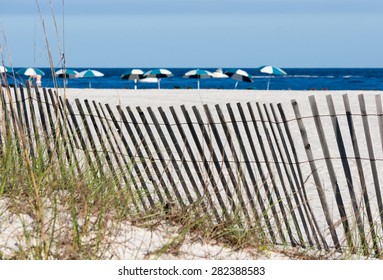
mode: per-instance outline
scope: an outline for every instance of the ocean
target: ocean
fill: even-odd
[[[270,77],[270,90],[383,90],[383,68],[283,68],[287,72],[287,76],[275,76]],[[120,78],[122,73],[132,68],[91,68],[104,73],[105,77],[93,78],[84,78],[68,79],[67,87],[72,88],[88,88],[91,81],[91,88],[112,88],[121,89],[125,88],[134,89],[134,81],[124,80]],[[183,88],[181,89],[197,88],[197,80],[184,78],[182,76],[188,71],[196,68],[165,68],[171,71],[175,76],[161,79],[161,89],[168,89]],[[253,77],[253,83],[239,82],[237,88],[244,89],[266,90],[269,76],[261,73],[255,68],[240,68]],[[236,84],[235,80],[228,78],[224,79],[204,79],[200,80],[200,85],[201,89],[234,89]],[[53,87],[51,70],[48,68],[39,68],[45,72],[45,74],[42,79],[42,87]],[[137,89],[153,89],[157,88],[157,83],[144,83],[138,82]],[[26,76],[17,76],[17,81],[25,84]],[[63,79],[58,78],[59,87],[63,87]],[[214,73],[217,68],[203,68]],[[79,71],[85,70],[88,68],[70,68]],[[141,68],[144,72],[150,70],[149,68]],[[225,73],[226,68],[222,68]]]

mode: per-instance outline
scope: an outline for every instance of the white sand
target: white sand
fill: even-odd
[[[354,96],[362,93],[369,95],[381,94],[381,91],[292,91],[288,90],[280,91],[236,90],[221,90],[211,89],[189,90],[173,89],[169,90],[165,89],[157,90],[138,90],[116,89],[74,89],[70,88],[65,90],[66,96],[70,99],[78,98],[81,99],[96,100],[102,103],[108,103],[111,105],[115,105],[151,107],[164,107],[185,105],[186,106],[199,106],[206,103],[210,105],[242,102],[287,103],[294,99],[306,101],[308,96],[312,95],[323,97],[329,94],[338,97],[346,93]],[[63,96],[64,90],[60,88],[59,93]]]
[[[334,101],[337,113],[344,115],[343,95],[348,94],[350,100],[352,113],[360,113],[357,95],[364,94],[368,113],[376,116],[375,95],[383,93],[379,91],[272,91],[237,90],[146,90],[89,89],[66,89],[65,92],[61,89],[58,94],[65,95],[70,101],[76,98],[94,100],[103,104],[127,106],[134,108],[137,106],[154,108],[161,107],[165,109],[170,106],[178,108],[184,104],[188,109],[192,106],[200,107],[205,104],[212,106],[216,104],[224,105],[230,102],[233,106],[238,102],[242,103],[253,102],[283,104],[287,119],[295,119],[291,104],[292,98],[297,100],[303,117],[312,115],[308,99],[311,94],[315,96],[321,115],[328,115],[326,96],[331,95]],[[149,252],[155,252],[172,237],[172,230],[164,232],[152,232],[128,225],[123,225],[123,233],[117,239],[119,245],[112,249],[117,252],[114,257],[126,259],[136,258],[140,259],[146,256],[156,257]],[[189,240],[185,241],[181,247],[178,258],[212,258],[216,259],[227,258],[241,259],[256,258],[285,258],[285,255],[275,254],[262,256],[252,252],[234,252],[217,244],[207,244]],[[306,185],[311,205],[318,216],[318,220],[327,240],[331,240],[316,189],[311,176],[311,171],[303,168],[304,176],[307,180]],[[316,162],[330,208],[330,215],[334,217],[338,233],[342,237],[341,223],[337,220],[338,214],[332,188],[329,180],[325,162],[321,160]],[[318,138],[313,120],[308,118],[305,123],[313,150],[314,158],[324,158]],[[344,194],[344,200],[348,216],[352,218],[352,210],[350,200],[348,196],[342,167],[339,161],[334,161],[334,168],[339,176],[338,180]],[[322,120],[330,150],[332,156],[339,156],[330,118],[324,116]],[[370,124],[376,159],[383,159],[383,151],[380,147],[380,136],[375,117]],[[355,126],[362,157],[368,158],[362,122],[356,119]],[[364,163],[367,186],[371,201],[376,201],[369,160]],[[353,156],[352,147],[345,118],[339,120],[348,156]],[[351,162],[352,175],[356,189],[360,189],[359,179],[357,173],[356,165]],[[300,133],[296,125],[292,124],[291,130],[294,138],[300,141]],[[1,234],[0,247],[6,242],[11,245],[15,240]],[[306,161],[307,159],[304,149],[298,149],[298,156],[300,161]],[[373,207],[374,220],[378,221],[377,208]],[[363,204],[360,192],[357,196],[359,204]],[[173,255],[164,255],[164,258],[173,258]],[[378,163],[378,170],[383,167],[382,163]],[[381,186],[383,185],[383,178],[379,178]]]

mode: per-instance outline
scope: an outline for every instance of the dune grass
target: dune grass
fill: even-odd
[[[213,223],[197,202],[183,209],[160,204],[147,211],[138,211],[133,202],[142,194],[132,194],[128,187],[123,185],[122,174],[114,174],[103,172],[103,176],[95,176],[94,171],[85,162],[81,162],[81,175],[77,171],[76,166],[66,159],[64,144],[56,140],[58,154],[53,157],[47,145],[40,142],[33,157],[23,151],[21,141],[9,134],[2,137],[3,145],[0,154],[0,217],[3,240],[17,240],[0,244],[0,259],[102,259],[111,257],[108,248],[113,245],[113,241],[122,223],[128,222],[135,226],[154,230],[157,226],[165,223],[167,227],[177,227],[177,232],[160,248],[151,254],[151,258],[158,258],[170,252],[174,253],[187,235],[196,234],[203,240],[214,240],[235,250],[249,246],[266,249],[269,241],[255,229],[244,229],[236,220],[221,224]],[[31,160],[25,161],[26,155]]]

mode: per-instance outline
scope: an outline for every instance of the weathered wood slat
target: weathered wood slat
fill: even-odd
[[[368,222],[370,229],[371,239],[373,243],[373,247],[376,253],[379,254],[379,247],[377,242],[378,238],[375,230],[374,221],[371,209],[370,203],[370,199],[367,191],[364,172],[360,154],[359,147],[354,125],[351,109],[350,102],[347,94],[343,95],[343,100],[345,108],[348,126],[351,139],[357,167],[360,182],[360,186],[362,190],[362,194],[365,206]]]
[[[186,171],[193,187],[198,197],[202,199],[206,196],[210,207],[217,222],[221,224],[221,218],[212,199],[212,196],[208,188],[208,184],[204,178],[194,153],[194,150],[192,149],[183,127],[182,126],[174,107],[169,107],[170,111],[174,120],[178,131],[185,146],[186,151],[190,158],[192,165],[190,169],[187,162],[184,157],[179,145],[176,145],[176,149],[183,163]],[[171,127],[161,107],[160,112],[162,117],[169,132],[171,131]],[[191,168],[195,169],[194,170],[197,175],[198,180],[202,187],[203,193],[201,194],[193,175]],[[204,204],[201,205],[204,207]],[[203,199],[201,202],[203,203]],[[169,134],[172,135],[172,133]]]
[[[366,106],[364,98],[364,95],[360,94],[358,97],[361,112],[365,138],[367,145],[368,152],[369,158],[373,179],[373,183],[375,190],[376,198],[379,211],[380,220],[382,229],[383,231],[383,206],[381,190],[376,163],[376,160],[372,140],[368,118]]]
[[[193,204],[193,199],[189,190],[187,186],[180,167],[177,162],[172,152],[172,149],[167,140],[159,122],[158,121],[156,116],[151,108],[147,108],[147,109],[152,121],[153,121],[154,125],[162,143],[163,143],[165,151],[167,154],[172,165],[173,166],[180,183],[186,195],[187,201],[188,199],[189,204]],[[184,205],[184,203],[177,188],[177,186],[174,179],[171,179],[171,182],[172,185],[174,189],[174,192],[178,195],[182,202]],[[164,166],[165,163],[164,169],[166,170],[167,174],[170,178],[172,178],[172,177],[168,171],[167,172],[168,168],[165,161],[161,155],[161,161]],[[162,154],[161,150],[159,154]],[[176,144],[177,142],[173,143]]]
[[[162,205],[165,205],[174,203],[173,198],[165,182],[161,172],[154,158],[147,142],[147,139],[143,133],[143,131],[137,121],[130,107],[125,107],[128,113],[133,125],[132,126],[135,130],[138,136],[138,142],[136,139],[133,132],[130,128],[130,126],[126,118],[123,118],[124,123],[128,131],[128,134],[132,141],[132,142],[138,153],[138,155],[147,173],[149,179],[152,183],[159,198]],[[158,186],[157,182],[155,178],[150,171],[149,163],[153,168],[154,174],[160,182]],[[162,190],[166,194],[166,198],[167,199],[163,198],[162,192],[159,187],[160,184]],[[146,159],[142,150],[146,152],[147,157]]]
[[[128,188],[134,204],[138,207],[134,197],[138,196],[141,202],[144,209],[149,211],[149,208],[145,200],[148,198],[149,202],[153,208],[153,200],[148,192],[147,186],[144,181],[138,182],[142,177],[139,170],[136,165],[134,166],[128,162],[122,151],[114,131],[107,116],[102,104],[98,104],[94,101],[92,101],[95,110],[100,119],[101,125],[104,131],[106,138],[108,141],[115,159],[123,178],[127,188]],[[111,121],[115,126],[115,130],[119,131],[120,129],[118,124],[113,114],[112,113]],[[139,178],[138,180],[133,174],[133,169],[137,169]],[[137,193],[133,193],[133,191],[130,187],[130,183],[132,183]],[[123,145],[127,144],[125,139],[121,134]],[[141,184],[145,191],[144,195],[139,184]],[[125,172],[127,172],[129,177],[126,176]]]
[[[269,149],[272,155],[273,160],[282,188],[285,188],[284,178],[281,171],[278,160],[269,130],[266,125],[266,122],[263,116],[262,110],[259,103],[257,101],[256,105],[260,119],[267,141],[269,145]],[[285,224],[290,241],[293,246],[296,246],[296,241],[292,233],[291,227],[287,217],[287,215],[282,198],[275,180],[276,176],[271,176],[271,184],[275,194],[279,208],[282,214],[282,218]],[[271,165],[270,164],[271,160],[266,160],[266,165],[269,173],[272,173]],[[267,157],[266,153],[263,153],[265,160]]]
[[[145,195],[146,195],[151,207],[154,208],[156,203],[152,197],[151,193],[139,166],[135,156],[130,148],[128,143],[123,133],[122,134],[122,129],[119,125],[116,118],[113,113],[109,105],[107,103],[106,106],[107,110],[119,135],[124,147],[127,152],[130,159],[130,163],[135,171],[140,181],[144,191]],[[147,175],[149,180],[154,187],[157,195],[163,204],[163,198],[161,192],[160,192],[156,182],[152,179],[152,176],[142,155],[138,148],[138,155],[139,159],[143,166],[144,170]],[[123,111],[118,105],[117,109],[121,117],[128,134],[131,138],[134,146],[137,146],[133,133],[130,128],[129,124]]]
[[[283,154],[281,144],[284,145],[285,150],[284,151],[287,155],[289,152],[284,143],[283,135],[280,129],[279,124],[274,109],[270,104],[270,107],[274,118],[273,120],[265,103],[263,105],[267,120],[270,125],[271,134],[272,136],[280,158],[281,158],[281,163],[282,164],[277,164],[277,171],[281,182],[281,186],[287,202],[289,214],[290,214],[293,220],[293,223],[298,236],[300,246],[305,247],[305,243],[296,214],[295,213],[295,209],[301,210],[301,206],[299,202],[294,206],[292,200],[290,196],[294,197],[298,200],[296,192],[294,189],[294,185],[291,178],[288,167],[288,163],[285,162],[285,158]],[[286,178],[290,188],[291,193],[287,188],[284,177]],[[277,162],[277,156],[275,150],[273,153],[273,157]],[[310,236],[308,234],[308,241],[311,247],[312,245]],[[279,139],[274,127],[275,126],[279,133]],[[303,218],[302,221],[303,225],[305,225],[305,221]],[[284,174],[282,172],[282,168],[283,168]],[[295,242],[299,242],[298,241],[294,239]]]
[[[261,151],[261,153],[264,159],[267,171],[268,171],[267,177],[262,175],[262,182],[266,182],[268,176],[272,182],[274,180],[274,174],[270,165],[266,151],[266,148],[263,141],[260,130],[258,126],[256,118],[251,103],[246,103],[250,114],[251,119]],[[267,208],[270,208],[277,226],[278,232],[282,243],[286,243],[286,239],[283,231],[282,226],[279,215],[276,209],[277,203],[275,203],[271,191],[271,187],[273,187],[273,182],[270,188],[268,184],[264,183],[263,186],[265,190],[267,198],[269,203]]]
[[[354,216],[359,232],[361,244],[366,255],[367,253],[367,242],[365,234],[364,229],[362,218],[355,192],[350,166],[347,158],[347,154],[337,115],[336,114],[335,107],[331,95],[327,95],[326,97],[333,128],[337,143],[346,180],[347,185],[349,192],[351,200],[352,207],[354,212]]]
[[[260,216],[256,208],[255,201],[250,189],[250,187],[245,177],[245,172],[241,166],[241,162],[234,147],[234,141],[232,138],[230,131],[227,126],[226,121],[223,116],[221,109],[219,109],[219,114],[221,122],[225,125],[225,132],[227,136],[228,142],[236,164],[240,179],[244,185],[245,192],[255,219],[252,223],[264,234],[263,228],[260,225]],[[235,117],[233,110],[230,104],[226,104],[226,108],[228,109],[230,120],[233,126],[235,136],[239,144],[241,158],[243,157],[246,167],[248,173],[253,187],[256,185],[256,181],[253,169],[252,169],[248,155],[245,147],[243,141],[240,131],[239,132],[238,122]]]
[[[281,104],[277,104],[278,109],[284,128],[291,151],[294,159],[294,164],[291,158],[288,153],[288,159],[291,171],[293,175],[294,181],[298,194],[303,206],[308,221],[314,238],[318,249],[322,249],[322,245],[328,251],[328,246],[326,241],[321,232],[317,221],[309,203],[301,169],[299,163],[298,157],[296,149],[285,114]],[[297,168],[295,170],[293,165]]]
[[[155,153],[157,154],[158,158],[164,172],[161,172],[159,168],[154,163],[153,166],[156,171],[156,173],[160,180],[160,182],[166,193],[168,198],[168,203],[173,203],[171,198],[170,192],[167,186],[164,182],[162,174],[166,174],[171,186],[179,204],[180,204],[181,208],[185,208],[185,203],[182,198],[176,184],[174,179],[169,170],[168,165],[171,163],[166,162],[162,152],[158,143],[152,131],[144,113],[140,107],[135,107],[143,123],[145,129],[149,138],[151,145],[153,145]],[[150,147],[143,143],[147,149],[148,152]],[[155,161],[153,159],[153,164]]]
[[[324,190],[322,184],[315,162],[308,137],[306,129],[302,120],[298,104],[294,99],[292,104],[296,119],[300,130],[301,136],[305,150],[310,166],[318,194],[326,220],[334,245],[337,250],[341,251],[341,245],[339,239],[335,230],[335,227],[330,215],[330,211],[327,202]]]
[[[232,203],[232,207],[235,214],[239,216],[241,214],[238,212],[243,212],[245,218],[250,225],[251,223],[250,217],[249,215],[241,193],[239,190],[239,183],[236,178],[233,171],[226,154],[225,148],[221,140],[221,135],[219,134],[209,109],[207,105],[204,106],[205,113],[208,119],[208,123],[213,133],[213,135],[218,146],[218,150],[222,157],[222,163],[220,163],[216,154],[213,149],[211,142],[207,142],[209,141],[205,129],[203,133],[206,143],[207,144],[214,163],[215,163],[216,169],[221,179],[225,192],[229,198],[229,202]],[[241,207],[238,209],[235,204],[235,199],[230,189],[229,190],[229,185],[224,176],[222,165],[223,166],[224,164],[228,173]],[[215,108],[219,111],[219,106]],[[210,141],[213,140],[211,136]]]
[[[230,220],[229,214],[218,187],[209,164],[209,162],[206,158],[203,148],[199,140],[199,138],[196,132],[189,114],[184,105],[182,105],[181,108],[183,114],[190,132],[192,136],[194,142],[197,148],[199,154],[203,162],[203,165],[207,173],[208,178],[210,181],[214,191],[214,193],[223,212],[224,217],[226,221]]]
[[[314,96],[310,96],[309,101],[315,124],[317,132],[320,142],[327,169],[330,179],[336,201],[337,206],[341,221],[346,237],[348,245],[352,252],[354,251],[353,237],[350,231],[350,227],[347,215],[339,185],[337,177],[335,173],[334,167],[331,160],[331,156],[325,135],[318,108]]]

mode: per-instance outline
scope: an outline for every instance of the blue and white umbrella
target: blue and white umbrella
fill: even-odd
[[[269,88],[270,80],[271,76],[280,76],[287,75],[287,73],[281,69],[280,68],[267,65],[268,66],[263,66],[259,68],[259,71],[262,73],[269,74],[269,77],[267,85],[267,90],[269,90]]]
[[[76,77],[83,78],[89,78],[89,88],[91,88],[91,78],[97,77],[101,77],[105,75],[104,74],[98,71],[89,69],[84,71],[83,71],[79,73],[78,74]]]
[[[0,65],[0,73],[12,72],[12,69],[9,67],[4,66]]]
[[[200,89],[200,79],[207,79],[212,77],[212,73],[206,70],[196,69],[195,70],[187,71],[189,72],[185,73],[183,77],[186,78],[197,79],[197,88]]]
[[[80,73],[75,70],[71,69],[63,68],[64,69],[60,69],[55,72],[54,75],[58,77],[73,78],[78,77],[76,76]]]
[[[39,75],[42,76],[46,74],[41,70],[37,68],[30,68],[32,67],[28,68],[20,69],[21,70],[17,71],[17,74],[29,76],[35,76]]]
[[[228,75],[224,74],[222,70],[222,68],[218,68],[216,71],[212,72],[213,79],[214,78],[219,78],[217,79],[224,78],[228,78]]]
[[[238,81],[249,82],[249,83],[253,82],[249,75],[246,71],[240,69],[234,70],[236,69],[232,69],[228,70],[224,73],[227,75],[231,78],[237,80],[236,85],[235,83],[235,87],[236,89],[238,85]]]
[[[138,69],[132,69],[130,70],[125,72],[121,75],[121,79],[132,80],[134,80],[134,88],[137,89],[137,80],[139,80],[143,78],[144,76],[144,72],[142,70]]]
[[[154,69],[149,71],[144,74],[144,77],[151,78],[157,78],[158,80],[158,89],[160,89],[160,82],[162,78],[166,78],[174,76],[173,75],[169,70],[165,69]]]

